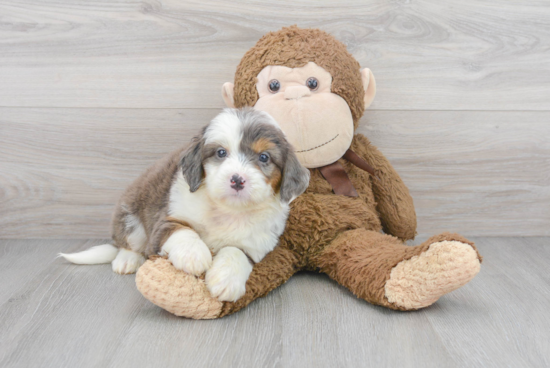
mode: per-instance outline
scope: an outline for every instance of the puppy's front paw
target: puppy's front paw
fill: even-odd
[[[221,249],[215,257],[211,268],[207,271],[205,279],[206,284],[212,296],[217,298],[221,301],[229,301],[234,302],[244,295],[246,290],[246,282],[252,270],[252,266],[243,252],[237,248],[231,247],[227,247]]]
[[[212,264],[212,255],[209,249],[206,245],[194,231],[188,229],[185,229],[174,232],[164,244],[160,254],[164,255],[168,254],[168,258],[175,268],[196,276],[199,276],[209,269]]]

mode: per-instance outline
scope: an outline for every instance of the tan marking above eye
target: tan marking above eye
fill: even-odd
[[[264,151],[275,148],[275,144],[268,139],[264,138],[260,138],[254,142],[251,147],[253,151],[257,153],[258,154]]]

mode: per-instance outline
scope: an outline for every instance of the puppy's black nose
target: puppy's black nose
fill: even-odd
[[[231,178],[231,188],[235,189],[233,190],[239,191],[243,189],[244,187],[245,180],[240,176],[238,174],[234,174]]]

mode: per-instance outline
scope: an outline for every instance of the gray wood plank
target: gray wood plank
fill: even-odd
[[[185,366],[202,367],[279,367],[283,353],[281,339],[282,328],[281,313],[281,291],[277,290],[267,299],[254,303],[241,312],[219,320],[198,321],[178,318],[149,303],[143,307],[135,322],[121,342],[116,354],[109,362],[108,367],[164,366],[171,367]]]
[[[340,1],[334,4],[314,2],[276,2],[177,1],[147,2],[132,0],[86,2],[72,0],[38,1],[3,0],[0,6],[3,21],[0,30],[0,106],[53,107],[90,107],[217,108],[223,106],[220,91],[221,84],[231,80],[241,56],[266,32],[294,24],[304,27],[319,27],[333,34],[345,43],[363,66],[371,68],[377,79],[379,92],[373,109],[452,110],[548,110],[550,71],[548,53],[550,8],[545,1],[532,0],[519,2],[499,1],[446,1],[385,2],[357,0]]]
[[[53,261],[18,289],[16,298],[0,304],[0,365],[12,367],[54,366],[59,367],[134,367],[138,366],[247,367],[359,366],[448,367],[541,367],[549,365],[550,313],[547,307],[550,301],[549,278],[546,265],[550,256],[550,238],[483,238],[473,238],[485,258],[481,273],[468,285],[443,297],[433,306],[417,312],[397,312],[373,306],[357,298],[324,275],[302,272],[282,286],[237,314],[213,321],[195,321],[175,317],[143,299],[135,289],[132,276],[120,276],[112,273],[109,266],[74,266],[60,260]],[[60,244],[54,240],[42,240],[43,244],[35,247],[44,260],[52,260]],[[30,241],[2,241],[2,248],[10,253],[34,244]],[[101,241],[64,242],[67,251],[80,249]],[[0,268],[0,277],[4,278],[15,269]],[[30,263],[39,266],[40,260],[35,257]]]
[[[283,291],[282,303],[283,315],[283,330],[282,337],[283,351],[281,367],[329,367],[333,366],[350,367],[455,367],[454,362],[429,322],[424,311],[413,313],[402,313],[371,305],[353,295],[346,289],[324,275],[309,273],[302,273],[292,277]]]
[[[477,243],[484,258],[481,272],[471,283],[443,298],[430,308],[428,317],[452,358],[461,366],[492,367],[550,367],[550,315],[548,308],[550,301],[550,278],[547,271],[550,254],[549,238],[472,238]]]
[[[109,238],[109,221],[115,203],[125,187],[147,167],[167,152],[186,142],[207,122],[218,113],[219,109],[82,109],[0,108],[0,238]],[[425,235],[447,230],[476,235],[550,235],[550,144],[546,138],[550,135],[550,112],[369,111],[366,115],[359,130],[372,140],[392,162],[411,190],[419,218],[418,233]]]
[[[0,284],[0,305],[7,301],[10,297],[18,292],[20,288],[33,279],[56,261],[54,257],[44,257],[44,252],[55,255],[60,252],[65,251],[74,251],[90,246],[90,243],[84,240],[69,240],[65,239],[57,240],[47,240],[36,239],[32,240],[0,240],[0,278],[2,281]]]
[[[47,246],[42,246],[42,256],[44,261],[50,262],[50,266],[38,274],[28,282],[9,300],[0,306],[0,367],[80,367],[105,366],[105,361],[114,354],[121,339],[141,308],[146,302],[136,289],[133,276],[121,276],[113,273],[109,265],[83,266],[72,265],[60,259],[54,261],[58,248]],[[74,245],[65,247],[68,252],[76,249]],[[98,244],[97,241],[89,241],[86,247]]]

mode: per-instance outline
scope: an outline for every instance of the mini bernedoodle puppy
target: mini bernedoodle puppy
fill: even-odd
[[[193,275],[200,275],[206,272],[205,282],[212,295],[223,301],[237,301],[245,292],[245,285],[251,271],[253,262],[258,262],[276,246],[285,226],[290,202],[305,191],[309,182],[309,171],[300,164],[292,148],[274,119],[266,113],[249,109],[226,109],[208,124],[191,144],[170,154],[150,168],[129,187],[120,199],[113,217],[112,230],[114,245],[108,244],[100,245],[79,253],[61,255],[70,262],[84,264],[112,263],[113,271],[122,274],[134,273],[149,255],[166,255],[176,268]]]

